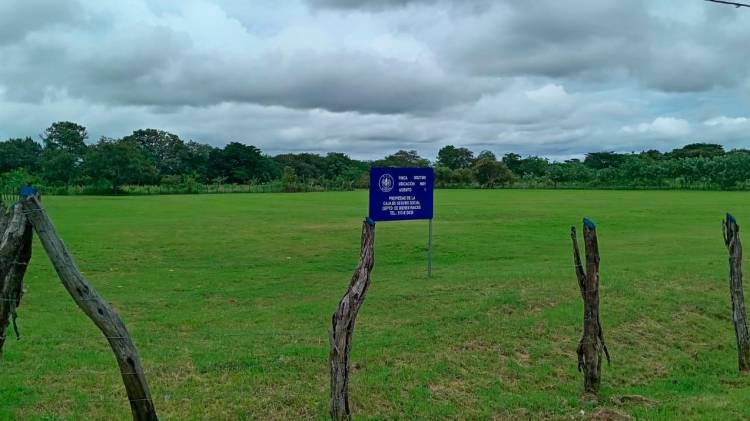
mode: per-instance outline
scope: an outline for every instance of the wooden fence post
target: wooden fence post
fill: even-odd
[[[8,210],[0,208],[0,263],[0,353],[2,353],[7,336],[7,331],[12,319],[15,333],[19,335],[15,322],[16,316],[16,310],[20,304],[23,293],[23,279],[31,256],[32,238],[33,232],[31,227],[19,206],[16,206]]]
[[[349,364],[352,337],[357,314],[365,298],[370,282],[370,276],[374,263],[374,244],[375,222],[367,218],[363,223],[361,241],[361,249],[359,263],[354,273],[347,291],[341,300],[336,311],[332,317],[332,329],[330,333],[331,348],[329,358],[331,381],[331,391],[330,414],[333,420],[345,420],[351,417],[348,398]]]
[[[574,263],[580,291],[584,302],[583,333],[577,349],[578,361],[578,371],[584,373],[584,390],[586,394],[598,395],[601,379],[601,372],[602,352],[605,353],[608,363],[610,359],[608,351],[604,341],[603,333],[599,317],[599,257],[598,244],[595,224],[587,218],[583,219],[586,260],[586,267],[585,272],[581,260],[575,227],[571,227],[571,237],[573,245]]]
[[[24,213],[30,221],[64,286],[76,303],[101,331],[108,341],[118,363],[129,400],[134,421],[158,420],[143,369],[136,349],[124,324],[120,318],[107,302],[103,299],[89,283],[80,271],[57,234],[51,221],[37,198],[32,196],[21,201],[16,206],[22,206]]]
[[[742,373],[750,371],[750,339],[747,326],[742,279],[742,248],[739,233],[739,227],[735,219],[731,214],[727,213],[725,222],[723,220],[723,233],[725,244],[728,250],[729,256],[729,265],[730,271],[729,282],[732,305],[732,318],[736,335],[739,369]]]

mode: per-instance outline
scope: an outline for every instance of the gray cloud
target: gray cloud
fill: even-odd
[[[41,0],[4,0],[0,5],[0,45],[9,44],[23,39],[37,30],[51,26],[63,27],[79,23],[82,11],[78,2],[73,0],[61,2]]]
[[[434,156],[440,146],[450,143],[488,149],[566,157],[595,149],[634,150],[653,147],[666,148],[698,138],[741,145],[750,91],[750,50],[743,45],[750,36],[750,13],[696,1],[542,0],[530,2],[511,1],[397,0],[365,1],[314,0],[293,2],[218,0],[194,0],[179,3],[129,2],[14,0],[0,5],[0,136],[35,135],[56,119],[71,119],[87,125],[92,135],[122,135],[147,125],[174,131],[185,137],[217,144],[238,140],[255,144],[271,152],[341,150],[360,157],[372,157],[406,147]]]
[[[22,101],[43,101],[49,93],[63,91],[71,97],[115,105],[178,106],[205,106],[228,102],[276,105],[299,109],[324,109],[332,111],[355,111],[365,113],[419,113],[438,109],[458,103],[477,100],[482,94],[497,89],[497,84],[486,78],[472,78],[446,73],[434,63],[406,57],[383,56],[373,51],[350,49],[316,51],[309,47],[289,52],[278,48],[253,50],[239,46],[236,51],[218,52],[197,48],[191,34],[159,23],[148,25],[126,25],[119,31],[104,35],[102,40],[82,50],[76,48],[77,39],[42,38],[24,41],[4,49],[17,60],[0,65],[0,73],[6,83],[6,97]],[[252,34],[240,32],[250,42],[254,41]]]
[[[347,9],[373,8],[377,9],[381,8],[402,7],[411,4],[417,3],[421,4],[428,3],[433,3],[437,0],[356,0],[352,1],[344,0],[312,0],[308,3],[316,7]]]

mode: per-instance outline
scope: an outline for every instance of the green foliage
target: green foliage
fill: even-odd
[[[175,193],[177,192],[185,194],[199,193],[202,189],[202,186],[195,174],[184,174],[182,175],[168,175],[161,178],[160,186],[165,187],[166,192]]]
[[[379,167],[429,167],[430,163],[427,159],[421,157],[416,150],[400,150],[397,152],[388,156],[381,160],[375,161],[374,166]]]
[[[681,148],[675,149],[670,153],[672,159],[703,157],[714,157],[724,155],[724,151],[723,146],[717,144],[701,143],[695,143],[693,144],[689,144]]]
[[[477,157],[475,162],[478,161],[483,160],[487,160],[496,161],[497,159],[495,154],[491,151],[487,150],[482,150]]]
[[[123,140],[140,146],[140,147],[156,168],[160,176],[181,174],[185,172],[187,163],[190,158],[190,150],[180,138],[176,135],[165,131],[153,129],[143,129],[134,131],[131,135],[125,137]]]
[[[120,186],[124,184],[146,184],[153,183],[157,178],[158,170],[144,150],[134,140],[127,138],[120,140],[102,138],[97,144],[88,148],[84,169],[84,174],[95,181],[106,180],[112,188],[113,193],[117,193]]]
[[[209,174],[209,160],[211,153],[215,148],[209,145],[199,143],[194,141],[190,141],[185,144],[185,147],[187,152],[182,164],[181,167],[188,173],[194,174],[199,181],[206,182],[210,181]]]
[[[49,128],[47,128],[42,136],[45,150],[58,150],[67,152],[77,159],[82,158],[86,151],[86,146],[85,142],[88,137],[87,131],[85,127],[75,123],[66,121],[54,122]]]
[[[492,159],[495,157],[482,153],[473,165],[473,170],[475,178],[480,185],[484,187],[493,187],[499,185],[505,185],[510,183],[513,179],[513,175],[512,173],[503,162]]]
[[[442,166],[454,170],[471,167],[474,160],[473,152],[466,148],[457,148],[452,145],[448,145],[440,149],[438,153],[436,166]]]
[[[42,152],[42,146],[29,137],[22,139],[10,139],[4,142],[0,142],[0,174],[17,169],[22,168],[35,172],[40,169],[39,157]]]
[[[274,160],[280,167],[288,167],[292,168],[297,176],[304,182],[318,179],[323,177],[326,171],[328,166],[325,158],[319,155],[308,153],[302,153],[298,154],[282,154],[275,157]],[[337,165],[331,164],[333,168]]]
[[[593,152],[586,154],[584,164],[589,167],[595,169],[600,169],[617,167],[623,163],[624,155],[611,152]]]
[[[281,181],[283,187],[285,191],[294,191],[298,181],[294,168],[289,166],[285,166],[283,170]]]
[[[222,149],[215,149],[210,153],[208,163],[210,178],[214,179],[220,177],[224,177],[231,183],[266,182],[278,177],[279,172],[278,167],[271,159],[263,155],[259,149],[253,146],[235,142],[231,142]]]
[[[14,202],[17,198],[20,190],[22,186],[37,184],[39,179],[24,168],[18,168],[0,175],[0,203],[6,206]]]
[[[550,165],[548,160],[544,158],[536,157],[532,156],[525,159],[520,160],[517,172],[515,173],[521,176],[527,176],[542,177],[547,173],[549,165]]]
[[[41,157],[42,177],[47,180],[52,184],[61,184],[68,185],[72,184],[80,179],[83,161],[83,157],[61,148],[52,148],[46,147],[43,152]]]
[[[120,140],[105,138],[93,145],[86,145],[87,129],[75,122],[54,122],[42,135],[42,145],[29,138],[0,141],[0,173],[24,169],[38,178],[37,182],[45,191],[68,195],[94,191],[103,194],[123,192],[138,194],[145,192],[168,193],[235,191],[310,191],[367,188],[369,184],[369,169],[373,166],[406,167],[430,167],[430,161],[414,150],[400,150],[379,160],[367,161],[353,159],[343,153],[332,152],[325,155],[309,153],[285,153],[270,157],[254,146],[233,141],[220,148],[192,141],[185,142],[175,134],[155,129],[139,129]],[[692,143],[665,153],[655,150],[625,154],[608,151],[590,152],[583,160],[573,159],[562,162],[551,162],[544,157],[505,153],[499,163],[494,152],[485,149],[476,156],[468,148],[446,145],[439,150],[435,164],[436,186],[446,188],[471,187],[565,188],[674,189],[750,189],[750,150],[725,151],[721,145],[709,143]]]
[[[501,161],[515,174],[520,174],[521,172],[520,168],[522,159],[521,155],[512,152],[504,155]]]
[[[342,153],[330,153],[325,156],[307,153],[285,154],[278,155],[273,159],[281,168],[288,167],[293,169],[298,181],[302,183],[347,185],[351,188],[356,187],[366,187],[368,183],[367,176],[369,168],[368,163],[355,160]]]

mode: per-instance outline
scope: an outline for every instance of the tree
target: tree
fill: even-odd
[[[549,162],[547,159],[534,156],[530,156],[520,161],[517,170],[516,174],[522,176],[526,175],[530,175],[538,177],[543,177],[547,172],[549,166]]]
[[[42,173],[44,178],[51,183],[69,185],[80,177],[80,171],[87,148],[85,142],[88,137],[86,128],[73,122],[63,121],[53,123],[41,136],[44,146],[41,158]]]
[[[279,170],[277,165],[269,158],[262,155],[260,150],[254,146],[244,144],[236,142],[231,142],[221,150],[217,149],[211,152],[209,158],[209,174],[211,179],[226,177],[227,181],[231,183],[247,183],[253,181],[266,182],[279,177]]]
[[[549,166],[548,171],[547,177],[553,182],[555,187],[557,187],[559,183],[569,181],[568,178],[569,174],[566,170],[566,163],[554,163]]]
[[[45,180],[52,184],[58,184],[69,185],[78,180],[81,174],[82,158],[69,151],[57,148],[45,148],[41,156],[42,175]]]
[[[650,149],[640,154],[642,157],[654,160],[660,160],[664,158],[664,154],[663,154],[659,151],[654,149]]]
[[[137,143],[152,161],[157,169],[160,176],[171,175],[177,175],[186,173],[189,156],[189,149],[181,139],[176,135],[163,130],[149,129],[141,129],[135,131],[130,135],[123,138],[123,140]]]
[[[577,183],[581,184],[590,182],[593,179],[595,171],[584,165],[579,159],[572,159],[561,163],[556,163],[550,164],[548,171],[548,175],[553,182],[557,185],[559,183]]]
[[[496,155],[492,152],[488,150],[484,150],[480,152],[475,161],[485,160],[490,160],[495,161],[497,160]]]
[[[114,193],[118,192],[121,186],[125,184],[146,184],[155,182],[157,178],[157,169],[150,160],[138,143],[127,139],[118,140],[103,138],[96,144],[90,147],[87,154],[83,173],[95,180],[105,180],[110,183]]]
[[[375,161],[374,166],[381,167],[421,167],[425,168],[430,166],[430,160],[420,157],[416,150],[412,150],[408,151],[404,150],[400,150],[397,152],[388,156],[381,160]]]
[[[471,186],[474,181],[474,177],[473,172],[471,168],[464,168],[458,169],[453,171],[453,182],[460,186]]]
[[[437,165],[446,167],[453,170],[471,167],[474,159],[473,152],[464,147],[458,148],[452,145],[447,145],[438,151],[437,161]]]
[[[707,158],[724,155],[725,152],[722,145],[706,143],[694,143],[692,144],[688,144],[681,148],[674,149],[669,155],[674,159],[701,157],[705,157]]]
[[[344,178],[344,175],[354,166],[354,161],[345,154],[343,153],[328,153],[324,159],[324,167],[325,167],[323,175],[326,179],[333,180]]]
[[[750,155],[741,151],[732,151],[722,156],[713,158],[711,171],[712,177],[712,181],[718,185],[723,189],[731,189],[744,186],[750,179]]]
[[[45,149],[52,150],[59,150],[67,152],[78,158],[82,158],[86,151],[85,139],[89,138],[85,127],[72,122],[64,121],[53,123],[41,136]]]
[[[294,190],[294,187],[297,182],[297,177],[295,172],[293,168],[289,166],[283,168],[281,180],[283,191],[290,191]]]
[[[495,156],[493,154],[491,158],[488,153],[484,156],[480,156],[475,162],[473,168],[474,175],[477,181],[484,187],[493,187],[499,184],[509,184],[513,179],[513,174],[504,163],[492,158]]]
[[[623,163],[624,159],[624,155],[613,152],[594,152],[586,154],[584,161],[584,164],[590,168],[601,169],[613,167],[617,167]]]
[[[617,184],[623,186],[639,186],[648,187],[661,186],[663,183],[663,177],[664,173],[661,166],[649,156],[641,154],[632,154],[625,156],[622,164],[617,168],[616,173]]]
[[[190,140],[186,145],[187,154],[183,162],[185,171],[195,176],[200,182],[208,182],[210,179],[208,174],[209,172],[209,159],[212,151],[217,149],[210,145],[198,143]]]
[[[4,142],[0,142],[0,173],[22,168],[32,172],[37,172],[40,168],[39,158],[42,152],[42,146],[38,143],[34,141],[28,136],[24,139],[10,139]]]
[[[452,169],[446,166],[439,165],[434,168],[435,181],[435,185],[439,187],[446,187],[452,184],[454,179],[453,173],[454,173]]]
[[[521,174],[520,168],[522,159],[521,155],[512,152],[504,155],[502,161],[513,173],[517,174]]]
[[[335,168],[328,168],[336,158],[334,158],[330,161],[316,154],[306,153],[298,154],[283,154],[275,157],[274,160],[281,168],[288,166],[294,169],[296,174],[303,182],[315,180],[323,178],[329,169],[335,172]]]

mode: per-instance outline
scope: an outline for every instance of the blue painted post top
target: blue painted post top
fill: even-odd
[[[375,221],[413,220],[422,219],[433,219],[433,211],[434,173],[432,168],[399,168],[377,167],[370,170],[369,211],[369,217]]]
[[[31,186],[25,185],[27,186],[22,186],[20,190],[19,195],[21,198],[26,198],[37,195],[39,191],[35,188]]]

